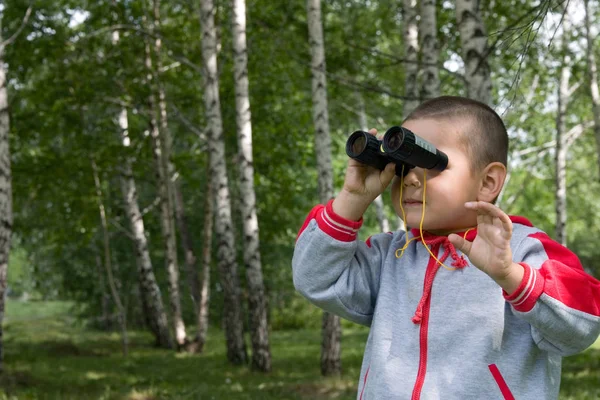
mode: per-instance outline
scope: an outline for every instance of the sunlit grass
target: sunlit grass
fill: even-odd
[[[26,399],[111,399],[136,400],[181,399],[261,399],[289,399],[296,400],[355,399],[357,382],[367,330],[354,325],[345,327],[343,339],[343,375],[338,378],[321,378],[319,369],[320,335],[319,330],[305,330],[272,332],[273,372],[266,374],[252,371],[246,367],[232,367],[225,361],[225,350],[222,331],[210,329],[205,354],[193,355],[153,348],[151,336],[144,332],[130,332],[131,345],[129,358],[121,355],[120,338],[118,334],[85,330],[70,317],[68,304],[62,303],[17,304],[9,302],[5,327],[5,373],[0,376],[1,400]],[[600,340],[591,349],[579,355],[564,359],[562,399],[600,399]]]

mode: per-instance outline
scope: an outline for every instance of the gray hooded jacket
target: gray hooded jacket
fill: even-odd
[[[331,202],[313,208],[298,235],[293,258],[293,278],[296,289],[318,307],[347,319],[370,327],[357,393],[357,400],[416,399],[557,399],[559,390],[562,357],[582,351],[593,343],[600,333],[600,282],[585,273],[577,257],[522,217],[511,217],[513,224],[512,250],[514,260],[525,267],[525,275],[519,288],[509,296],[490,278],[457,252],[445,236],[420,235],[418,230],[378,234],[363,242],[356,239],[361,223],[347,220],[333,213]],[[476,235],[476,230],[466,232],[465,239],[472,241]],[[423,242],[437,258],[444,266],[432,257]]]

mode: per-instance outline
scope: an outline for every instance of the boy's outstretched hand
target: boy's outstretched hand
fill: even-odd
[[[508,294],[512,294],[518,287],[524,275],[524,271],[522,266],[513,262],[510,242],[512,235],[512,223],[507,214],[493,204],[486,202],[479,201],[465,203],[465,207],[477,212],[477,235],[472,243],[453,233],[448,237],[451,243],[468,257],[472,264],[487,274],[499,284]]]

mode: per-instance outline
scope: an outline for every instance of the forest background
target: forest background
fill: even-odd
[[[294,291],[290,264],[296,235],[309,209],[341,189],[346,162],[345,141],[352,131],[374,127],[381,132],[398,123],[421,101],[442,94],[470,96],[489,104],[503,117],[510,135],[509,179],[497,205],[509,214],[522,215],[577,253],[587,271],[599,278],[600,228],[600,101],[596,60],[599,55],[600,4],[592,0],[454,0],[198,1],[120,0],[1,1],[0,76],[0,320],[1,398],[112,398],[116,399],[217,398],[354,398],[367,329],[322,313]],[[600,341],[586,352],[565,359],[561,398],[598,398],[600,394]],[[385,193],[367,212],[360,237],[402,228]]]

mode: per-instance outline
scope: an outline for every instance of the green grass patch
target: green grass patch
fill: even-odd
[[[265,374],[252,371],[247,367],[232,367],[226,362],[223,333],[216,329],[211,329],[204,354],[194,355],[154,348],[152,338],[147,332],[130,332],[130,355],[125,359],[121,354],[119,334],[86,330],[71,317],[67,303],[26,303],[8,302],[5,329],[5,373],[0,375],[1,399],[107,399],[140,400],[171,399],[262,399],[290,399],[294,400],[355,399],[357,382],[368,329],[352,325],[345,325],[343,340],[343,375],[338,378],[321,378],[319,369],[320,341],[320,330],[277,331],[270,334],[273,357],[273,372]],[[579,355],[564,359],[562,399],[600,399],[600,340],[593,348]]]

